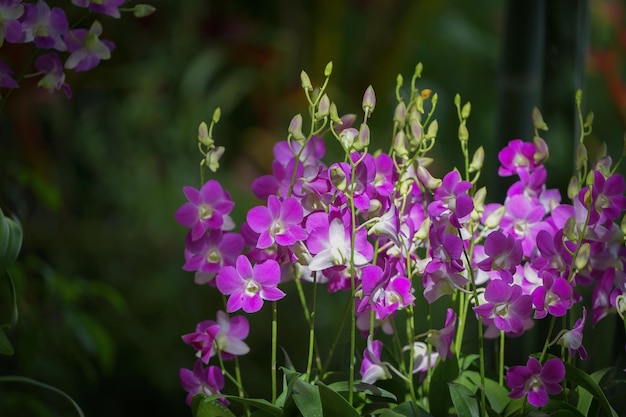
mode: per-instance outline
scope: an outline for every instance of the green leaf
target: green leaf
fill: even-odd
[[[359,417],[359,413],[350,404],[346,399],[337,392],[333,390],[328,386],[320,382],[317,383],[322,404],[323,414],[324,417]]]
[[[362,382],[360,383],[354,383],[354,392],[362,392],[368,395],[376,396],[384,398],[388,398],[397,401],[397,397],[391,392],[371,384],[367,384]],[[348,381],[339,381],[327,385],[331,390],[338,392],[349,392],[349,385]]]
[[[555,412],[550,416],[561,415],[560,413],[564,413],[563,417],[567,416],[580,417],[585,417],[587,414],[582,413],[578,410],[572,405],[566,402],[552,399],[547,405],[541,409],[549,413]]]
[[[392,409],[393,412],[402,416],[407,417],[433,417],[428,412],[418,406],[416,411],[414,404],[410,400],[400,404]]]
[[[619,417],[615,411],[611,406],[606,396],[596,381],[583,371],[565,362],[564,362],[566,373],[566,379],[576,384],[581,388],[592,394],[595,399],[599,401],[602,407],[607,414],[613,417]]]
[[[10,341],[7,335],[6,334],[6,329],[7,331],[9,326],[5,325],[0,328],[0,354],[10,356],[14,354],[14,350]]]
[[[459,373],[458,362],[454,356],[445,361],[439,361],[433,372],[429,388],[429,395],[430,413],[436,417],[449,417],[448,411],[452,405],[450,394],[448,387],[448,383],[453,381],[458,377]]]
[[[236,417],[229,409],[214,396],[194,395],[192,398],[192,413],[194,417]]]
[[[196,394],[192,399],[192,407],[193,405],[193,401],[196,397],[208,399],[209,401],[213,401],[220,398],[224,398],[232,402],[236,402],[241,404],[250,406],[260,410],[265,414],[275,417],[281,417],[283,413],[282,409],[274,405],[270,402],[264,399],[244,398],[238,396],[232,395],[227,395],[219,394],[208,396],[201,394]]]
[[[579,400],[577,405],[577,409],[584,415],[589,415],[589,411],[594,398],[592,394],[587,390],[581,387],[579,395]],[[613,369],[609,367],[597,371],[590,375],[591,379],[595,381],[598,385],[602,379],[607,373]]]
[[[458,383],[450,382],[448,385],[451,399],[455,407],[458,417],[479,417],[479,410],[478,403],[474,394],[466,387]]]
[[[498,413],[502,412],[510,401],[507,390],[497,382],[489,378],[485,378],[485,394],[492,409]],[[462,374],[467,377],[476,387],[480,387],[480,373],[473,371],[467,371]]]
[[[311,384],[300,379],[296,379],[292,391],[292,397],[297,407],[304,417],[323,417],[322,403],[318,387]]]
[[[14,262],[21,248],[22,240],[22,230],[20,225],[13,220],[7,217],[6,218],[0,209],[0,276],[6,272],[11,264]]]

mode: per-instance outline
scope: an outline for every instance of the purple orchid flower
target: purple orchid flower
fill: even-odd
[[[537,167],[534,156],[536,151],[536,148],[534,144],[530,142],[524,142],[518,138],[509,142],[507,146],[499,152],[498,157],[501,164],[498,170],[498,175],[503,176],[511,176],[522,170],[530,171]]]
[[[202,365],[202,361],[197,360],[192,370],[183,368],[179,372],[179,377],[183,388],[188,394],[186,398],[186,403],[191,407],[191,401],[193,396],[200,393],[208,396],[220,393],[224,386],[224,377],[221,370],[218,366],[210,366],[205,369]],[[220,399],[223,403],[228,404],[227,400]]]
[[[391,379],[391,374],[387,365],[381,361],[381,353],[383,345],[379,340],[372,340],[371,335],[367,340],[367,346],[363,354],[363,358],[361,364],[360,373],[362,378],[361,381],[366,384],[371,384],[379,380]]]
[[[210,229],[214,229],[231,230],[235,225],[229,215],[234,206],[229,193],[224,190],[218,181],[214,180],[208,180],[199,191],[193,187],[187,186],[182,189],[189,202],[184,204],[177,210],[175,215],[176,221],[182,225],[191,229],[191,236],[192,240],[199,240],[205,232]]]
[[[35,60],[35,65],[38,70],[44,73],[44,75],[37,84],[40,87],[45,88],[50,94],[55,90],[62,90],[67,98],[70,99],[72,95],[71,88],[65,81],[65,74],[63,70],[63,65],[57,53],[52,52],[40,56]]]
[[[244,241],[240,234],[234,233],[224,233],[218,229],[214,229],[206,233],[199,240],[193,240],[190,232],[187,236],[185,251],[185,263],[182,268],[187,271],[199,271],[203,273],[216,274],[224,266],[234,266],[236,258],[243,253]]]
[[[535,407],[544,407],[549,401],[549,395],[554,395],[560,393],[563,389],[560,383],[565,378],[565,368],[560,358],[554,358],[550,359],[542,366],[536,358],[530,357],[527,362],[526,366],[515,366],[508,369],[506,376],[507,384],[512,390],[508,396],[514,399],[519,398],[527,394],[528,398],[528,402]]]
[[[13,77],[13,73],[12,69],[1,60],[0,61],[0,88],[18,88],[19,86]]]
[[[34,42],[38,48],[48,49],[53,48],[59,51],[63,51],[67,50],[63,37],[68,32],[69,26],[65,12],[61,8],[57,7],[50,8],[44,1],[40,0],[35,4],[26,4],[24,14],[21,21],[23,32],[23,42]]]
[[[487,236],[484,245],[484,253],[488,256],[477,264],[478,268],[485,271],[491,271],[495,270],[500,272],[502,279],[508,283],[513,283],[513,278],[512,274],[516,272],[516,267],[521,263],[523,255],[521,241],[516,240],[514,236],[505,234],[500,231],[494,231]]]
[[[551,273],[547,271],[542,272],[543,285],[537,287],[532,294],[533,303],[535,306],[535,318],[540,319],[545,317],[548,313],[556,317],[560,317],[564,316],[573,304],[573,290],[570,284],[565,278],[559,276],[555,276]]]
[[[488,282],[484,295],[486,302],[473,308],[477,316],[481,316],[487,319],[492,319],[495,326],[499,329],[505,332],[521,333],[524,329],[524,320],[530,317],[532,309],[532,297],[528,295],[522,295],[522,288],[516,284],[510,285],[503,281],[498,279]]]
[[[434,346],[440,358],[444,361],[449,357],[451,357],[451,353],[450,349],[456,328],[456,315],[453,309],[449,308],[448,307],[444,328],[437,330],[432,330],[426,340],[426,342]]]
[[[214,342],[219,332],[219,326],[214,321],[209,320],[203,321],[197,324],[194,332],[182,336],[183,342],[193,347],[199,359],[205,364],[209,362],[210,357],[214,356],[215,353],[214,348]]]
[[[565,332],[558,341],[557,343],[567,348],[569,352],[570,356],[579,355],[580,359],[584,361],[588,359],[588,355],[586,349],[582,344],[583,336],[583,332],[586,320],[586,309],[583,307],[583,314],[581,319],[577,319],[572,329]]]
[[[24,5],[22,4],[22,0],[0,0],[0,47],[2,46],[5,40],[10,43],[16,43],[21,41],[22,35],[22,26],[20,20],[24,12]]]
[[[302,207],[298,201],[293,197],[287,198],[282,201],[274,195],[270,195],[268,201],[268,206],[258,206],[251,209],[247,215],[247,222],[251,229],[260,234],[257,242],[256,247],[260,249],[264,249],[269,247],[275,243],[282,246],[289,246],[294,244],[298,241],[304,240],[307,236],[306,232],[300,224],[303,219],[303,212]]]
[[[428,212],[432,218],[439,218],[445,215],[449,215],[448,221],[456,228],[461,228],[461,223],[467,221],[474,207],[473,201],[471,197],[467,192],[473,185],[468,181],[463,181],[458,171],[454,170],[447,174],[443,178],[441,186],[435,189],[434,194],[434,201],[428,205]]]
[[[216,284],[219,291],[225,295],[230,296],[227,302],[227,312],[231,312],[242,309],[247,313],[251,313],[259,311],[263,305],[263,300],[274,301],[278,300],[284,297],[285,293],[276,287],[279,282],[281,274],[280,267],[276,261],[269,259],[252,267],[250,262],[246,256],[241,255],[237,258],[235,267],[227,266],[221,269],[216,278]]]
[[[73,4],[80,7],[88,7],[91,11],[102,14],[108,15],[114,18],[119,18],[120,16],[119,7],[127,0],[72,0]]]
[[[115,44],[108,40],[100,40],[100,36],[102,32],[102,26],[98,21],[94,21],[89,30],[83,29],[75,29],[68,32],[64,38],[68,51],[71,53],[65,63],[65,69],[73,69],[78,72],[82,72],[90,70],[97,66],[101,60],[106,60],[111,58],[111,51],[115,48]]]

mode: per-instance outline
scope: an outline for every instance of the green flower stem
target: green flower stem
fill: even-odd
[[[272,403],[275,404],[277,396],[277,302],[272,300],[272,322],[271,327],[272,333],[271,356],[271,372],[272,394]]]
[[[485,364],[484,345],[483,326],[483,322],[482,317],[479,317],[478,329],[479,347],[480,374],[481,386],[481,416],[485,417],[486,409],[485,384]],[[475,297],[477,297],[476,290],[475,292]]]
[[[311,373],[314,352],[315,350],[315,312],[316,306],[317,284],[317,273],[314,274],[313,291],[312,310],[309,321],[309,346],[306,376],[306,381],[309,381]]]
[[[0,378],[0,382],[19,382],[28,384],[40,387],[56,393],[62,396],[68,400],[76,410],[78,415],[81,417],[85,417],[83,412],[79,405],[67,394],[63,391],[50,385],[26,377],[18,376],[4,376]]]
[[[412,401],[417,410],[417,398],[413,381],[414,355],[414,339],[415,329],[414,322],[413,305],[407,307],[406,311],[407,315],[407,339],[409,343],[409,361],[408,370],[403,372],[406,376],[410,395]],[[403,361],[399,362],[403,364]]]
[[[551,336],[552,333],[554,328],[555,322],[555,316],[551,316],[551,318],[549,328],[545,342],[539,360],[540,363],[542,363],[548,348],[550,344]]]
[[[350,270],[350,281],[351,285],[350,302],[351,325],[350,332],[349,381],[349,404],[352,405],[354,397],[354,380],[355,362],[356,340],[356,324],[355,297],[356,287],[354,257],[355,253],[356,225],[356,210],[354,202],[354,196],[349,194],[351,217],[351,239]],[[353,189],[354,179],[356,176],[356,163],[351,163],[351,180],[350,189]]]
[[[348,316],[350,306],[350,298],[348,299],[346,303],[340,324],[330,348],[328,355],[325,362],[323,366],[320,370],[320,378],[322,378],[326,371],[329,366],[335,351],[342,333],[342,331]],[[349,295],[349,298],[353,297]]]
[[[500,333],[500,337],[499,358],[499,382],[500,386],[504,386],[504,362],[505,340],[505,333],[501,329]]]
[[[466,322],[468,305],[469,299],[464,292],[460,291],[456,293],[459,297],[458,325],[456,330],[455,345],[455,349],[457,360],[460,360],[461,356],[461,350],[464,332]]]

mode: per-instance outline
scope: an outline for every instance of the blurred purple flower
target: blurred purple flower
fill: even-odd
[[[190,234],[187,235],[185,251],[185,263],[182,268],[187,271],[197,271],[215,274],[224,266],[234,266],[236,258],[242,253],[244,245],[244,241],[241,235],[236,233],[224,233],[218,229],[214,229],[206,233],[198,240],[192,240]]]
[[[105,14],[115,18],[119,18],[120,16],[119,7],[127,0],[72,0],[73,4],[80,7],[87,7],[91,10],[97,13]]]
[[[21,23],[18,19],[24,14],[24,5],[21,4],[22,0],[0,0],[0,47],[2,46],[5,40],[10,43],[20,42],[22,37],[22,27]]]
[[[66,34],[69,29],[68,21],[64,11],[60,8],[56,7],[51,8],[44,1],[40,0],[35,4],[25,4],[25,10],[21,22],[24,36],[22,42],[34,42],[37,47],[45,49],[53,48],[60,51],[65,51],[67,48],[62,38]]]
[[[197,360],[192,370],[183,368],[179,372],[179,377],[183,388],[188,394],[186,398],[186,404],[191,405],[192,396],[199,393],[209,395],[219,394],[224,385],[224,377],[219,367],[215,366],[210,366],[205,369],[202,365],[202,361]],[[225,399],[220,399],[223,403],[228,404]]]
[[[43,72],[44,76],[40,80],[37,85],[40,87],[44,88],[50,93],[56,90],[62,90],[68,99],[71,98],[72,94],[70,86],[65,81],[65,74],[63,70],[63,65],[58,55],[54,51],[40,56],[36,59],[35,64],[37,70]]]
[[[0,60],[0,88],[18,88],[19,86],[13,77],[13,72],[11,68],[7,64]]]
[[[73,69],[78,72],[82,72],[90,70],[97,66],[101,60],[108,60],[111,56],[111,51],[116,47],[113,42],[106,40],[100,40],[99,36],[102,34],[102,26],[98,21],[94,21],[89,30],[83,29],[75,29],[68,32],[64,38],[68,51],[72,52],[65,63],[65,69]]]

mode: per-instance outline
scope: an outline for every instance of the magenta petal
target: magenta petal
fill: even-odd
[[[275,287],[272,288],[264,288],[262,291],[262,298],[269,301],[276,301],[283,298],[286,294],[281,290]]]
[[[255,281],[262,285],[263,287],[268,286],[273,286],[277,285],[280,279],[280,267],[276,261],[270,259],[262,263],[256,264],[254,267],[254,274],[253,274]]]
[[[565,375],[565,367],[560,358],[552,358],[545,363],[541,372],[541,379],[546,382],[551,383],[559,383],[564,379]]]
[[[230,313],[238,310],[243,307],[242,306],[244,296],[243,291],[237,291],[230,296],[227,302],[227,304],[226,308],[228,313]]]
[[[273,223],[273,219],[270,212],[267,207],[262,206],[258,206],[249,210],[249,211],[246,217],[247,222],[252,230],[258,233],[260,233],[269,229]]]
[[[215,281],[218,289],[222,294],[229,295],[234,293],[239,290],[241,290],[243,286],[243,282],[242,278],[235,268],[230,266],[224,266],[220,271],[216,277]]]
[[[254,275],[252,266],[248,258],[244,255],[239,255],[236,261],[236,268],[237,272],[241,277],[243,279],[251,279]]]
[[[490,302],[495,304],[507,302],[510,300],[513,290],[511,286],[500,280],[494,280],[490,281],[486,288],[485,293],[485,299]]]
[[[250,296],[242,296],[242,308],[244,312],[249,313],[253,313],[258,311],[262,308],[263,304],[263,300],[258,293]]]
[[[537,388],[538,389],[531,390],[528,394],[528,402],[532,405],[536,407],[543,407],[549,402],[549,398],[547,394],[543,389]]]

